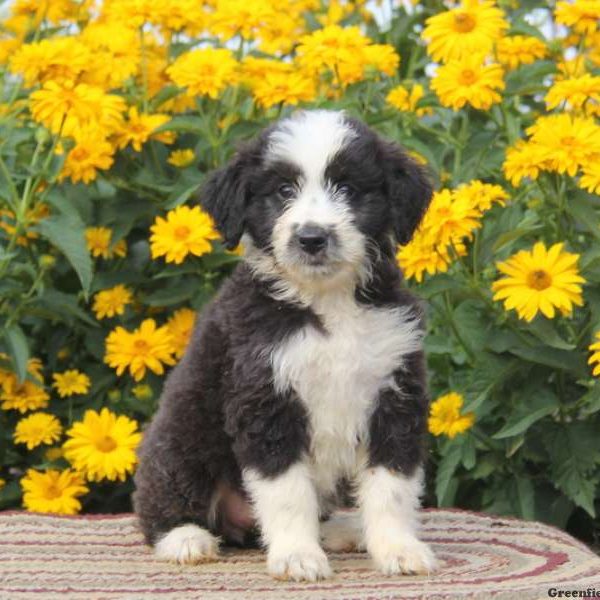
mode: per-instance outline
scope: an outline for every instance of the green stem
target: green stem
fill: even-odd
[[[472,364],[475,362],[475,357],[472,351],[465,341],[457,327],[453,314],[449,294],[448,292],[444,292],[443,297],[446,316],[451,329],[456,339],[457,340]]]
[[[19,202],[19,196],[18,191],[12,179],[12,177],[5,162],[0,155],[0,171],[3,175],[6,180],[9,187],[10,194],[13,201],[12,203],[8,200],[12,210],[15,212]]]
[[[416,122],[417,127],[442,141],[443,141],[452,146],[458,145],[458,141],[450,135],[446,133],[432,128],[426,125],[421,121]]]
[[[475,438],[490,449],[494,451],[498,451],[498,446],[485,434],[480,431],[474,426],[469,431]]]

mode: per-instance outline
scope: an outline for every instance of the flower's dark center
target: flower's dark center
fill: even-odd
[[[552,279],[551,275],[547,272],[543,270],[536,270],[529,273],[527,277],[527,282],[528,286],[535,289],[540,291],[548,288],[552,283]]]
[[[116,443],[112,437],[108,436],[104,436],[98,440],[96,444],[97,449],[101,452],[108,453],[112,451],[116,448]]]
[[[475,19],[471,14],[460,12],[455,15],[454,20],[454,27],[455,31],[462,33],[467,33],[472,31],[475,27],[476,23]]]

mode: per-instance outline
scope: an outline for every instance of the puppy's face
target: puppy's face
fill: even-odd
[[[321,280],[334,282],[341,278],[360,278],[368,274],[370,261],[383,251],[389,254],[393,248],[392,238],[407,243],[429,200],[431,190],[422,172],[397,146],[385,142],[365,126],[340,112],[324,111],[308,111],[299,113],[274,125],[236,156],[230,165],[212,177],[203,193],[203,205],[214,216],[229,245],[235,245],[243,233],[252,253],[264,270],[282,273],[293,280]]]

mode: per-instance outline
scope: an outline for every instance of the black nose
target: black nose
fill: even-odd
[[[327,244],[329,235],[326,229],[316,225],[308,224],[299,228],[296,233],[301,249],[309,254],[313,255],[324,249]]]

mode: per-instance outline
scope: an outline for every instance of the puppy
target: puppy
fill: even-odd
[[[396,245],[408,243],[428,204],[433,191],[422,169],[397,145],[385,141],[366,126],[338,111],[302,111],[273,125],[238,152],[227,166],[210,176],[201,193],[201,203],[214,219],[229,249],[243,241],[246,256],[200,318],[185,356],[167,378],[158,412],[144,436],[135,483],[134,505],[147,541],[161,558],[185,564],[217,559],[219,542],[247,543],[256,525],[267,551],[267,570],[273,577],[314,581],[332,574],[323,547],[339,550],[365,546],[378,568],[386,574],[431,572],[436,561],[428,546],[416,537],[428,403],[422,350],[423,322],[421,306],[404,287],[395,259]],[[359,508],[358,515],[320,523],[340,502],[340,488],[349,483]]]

